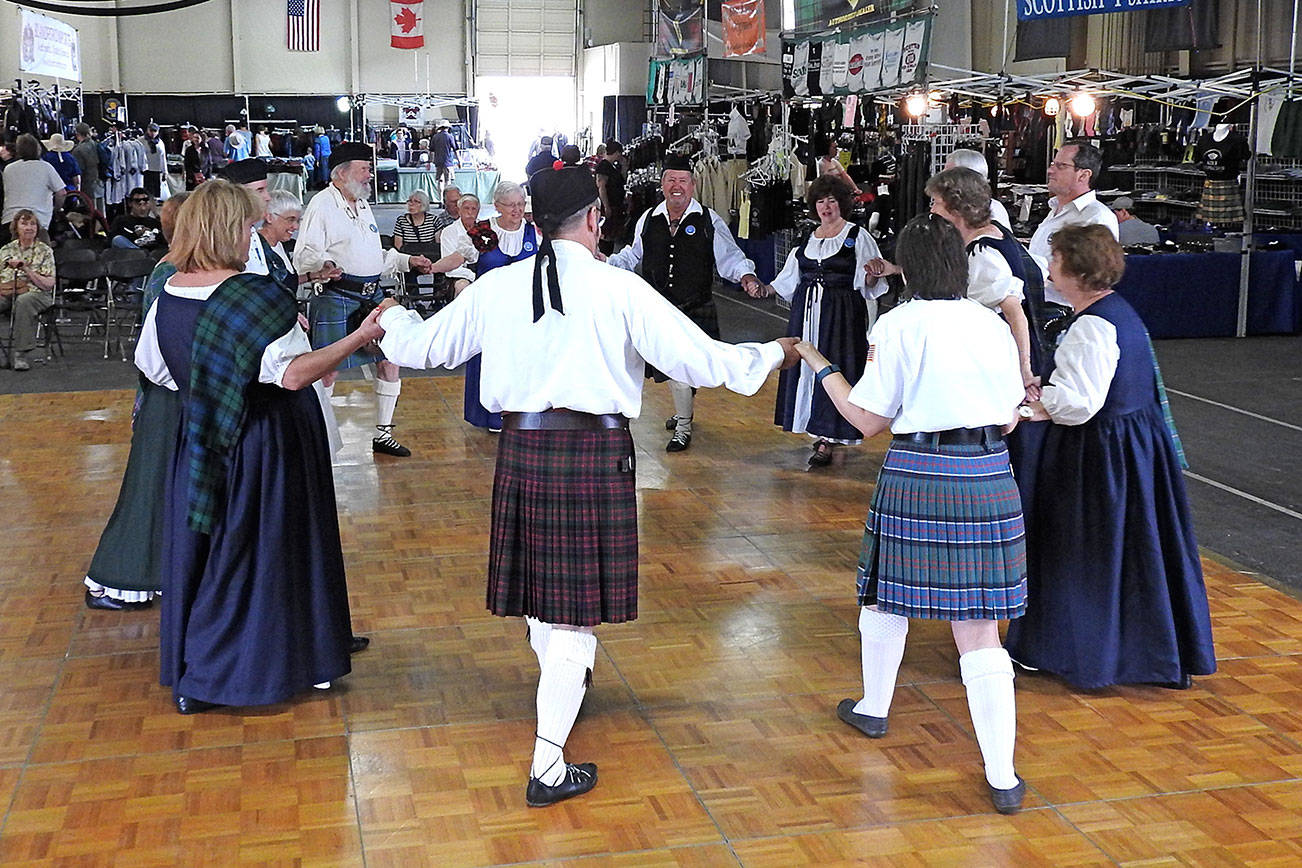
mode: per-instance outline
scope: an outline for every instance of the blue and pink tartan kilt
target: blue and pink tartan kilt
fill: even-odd
[[[627,429],[562,431],[504,430],[500,436],[493,493],[486,607],[498,616],[532,616],[546,623],[586,626],[637,619],[638,544],[633,441]]]
[[[1027,581],[1024,526],[1019,493],[1012,474],[1006,445],[991,449],[980,444],[933,446],[893,441],[881,469],[867,521],[857,575],[859,604],[876,605],[881,611],[908,617],[953,620],[1018,618],[1025,613]]]
[[[309,340],[314,350],[323,348],[347,336],[347,322],[349,315],[359,308],[359,302],[327,291],[312,297],[309,306]],[[338,367],[349,368],[374,363],[385,358],[379,351],[372,353],[363,348],[351,354]],[[386,296],[378,286],[372,298],[377,304]]]

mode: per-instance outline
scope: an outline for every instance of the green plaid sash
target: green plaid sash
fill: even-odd
[[[1169,405],[1169,400],[1153,344],[1145,329],[1145,337],[1150,353],[1156,378],[1157,391],[1165,423],[1173,442],[1182,469],[1188,469],[1189,465]]]

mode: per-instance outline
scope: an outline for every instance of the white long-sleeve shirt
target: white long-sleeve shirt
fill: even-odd
[[[868,261],[881,256],[880,248],[866,231],[860,230],[855,245],[855,256],[854,289],[864,295],[866,300],[873,300],[884,294],[889,287],[885,278],[880,278],[868,284],[864,267]],[[850,230],[854,224],[847,221],[836,236],[821,238],[811,234],[804,251],[807,257],[820,261],[836,254],[844,245]],[[796,250],[791,250],[781,271],[771,284],[779,296],[790,302],[800,282],[800,268]]]
[[[746,274],[755,274],[755,266],[738,247],[727,225],[714,210],[708,211],[714,233],[713,246],[716,270],[721,277],[730,282],[739,283]],[[610,256],[608,262],[615,267],[633,272],[642,264],[644,253],[642,241],[643,230],[649,216],[667,217],[667,205],[663,202],[657,206],[643,213],[636,223],[632,245]],[[683,217],[706,210],[697,200],[691,199]]]
[[[350,204],[336,185],[332,184],[309,200],[302,215],[294,255],[293,265],[297,273],[304,274],[319,271],[328,260],[348,274],[363,277],[379,275],[387,271],[409,271],[409,256],[396,250],[383,250],[377,223],[368,203],[359,199]]]
[[[1068,329],[1054,355],[1055,369],[1042,391],[1041,402],[1053,422],[1064,425],[1080,425],[1089,421],[1104,405],[1119,363],[1120,353],[1115,325],[1099,316],[1080,316]]]
[[[558,407],[595,414],[620,414],[633,419],[639,415],[646,362],[675,380],[701,387],[723,386],[745,395],[754,394],[784,357],[778,342],[731,344],[712,340],[641,278],[596,260],[587,248],[572,241],[554,241],[564,315],[550,308],[544,286],[545,316],[533,323],[533,258],[496,269],[481,277],[436,316],[423,321],[418,314],[396,306],[384,312],[379,323],[386,333],[380,345],[387,359],[406,368],[454,367],[483,352],[480,401],[491,412],[540,412]]]
[[[1097,200],[1096,193],[1092,190],[1060,206],[1056,197],[1049,200],[1050,213],[1035,231],[1028,246],[1029,251],[1040,266],[1044,276],[1045,299],[1050,302],[1066,306],[1067,301],[1053,286],[1048,276],[1048,267],[1051,256],[1051,237],[1063,226],[1099,224],[1108,227],[1114,238],[1119,238],[1119,228],[1116,216],[1107,206]]]

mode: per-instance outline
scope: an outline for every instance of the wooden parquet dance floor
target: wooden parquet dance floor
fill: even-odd
[[[4,520],[0,567],[0,863],[7,865],[223,866],[230,865],[454,866],[529,863],[605,865],[1302,865],[1302,602],[1205,558],[1221,671],[1183,692],[1141,687],[1076,693],[1051,678],[1019,673],[1018,768],[1030,785],[1026,810],[1011,818],[991,813],[951,641],[944,625],[914,623],[887,739],[868,741],[835,719],[835,703],[861,689],[852,570],[883,438],[841,456],[832,468],[806,472],[807,442],[772,428],[773,382],[754,400],[715,390],[699,396],[695,443],[685,455],[664,453],[668,390],[649,385],[643,418],[636,423],[642,532],[641,619],[601,630],[594,684],[570,741],[568,756],[600,764],[600,784],[591,794],[541,811],[524,806],[538,671],[521,623],[491,617],[482,607],[494,438],[462,424],[460,378],[408,379],[398,411],[400,438],[416,452],[411,460],[372,459],[368,441],[373,398],[363,383],[342,384],[337,402],[346,442],[336,473],[355,628],[374,640],[341,683],[282,706],[181,717],[157,682],[157,611],[123,614],[88,611],[80,581],[116,494],[127,448],[130,393],[100,392],[0,397],[0,496]]]

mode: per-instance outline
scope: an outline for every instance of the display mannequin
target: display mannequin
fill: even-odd
[[[1237,177],[1252,154],[1246,139],[1242,134],[1235,132],[1231,124],[1221,123],[1200,139],[1194,153],[1195,161],[1206,176],[1197,213],[1197,219],[1220,226],[1242,225],[1244,219],[1243,205]]]

